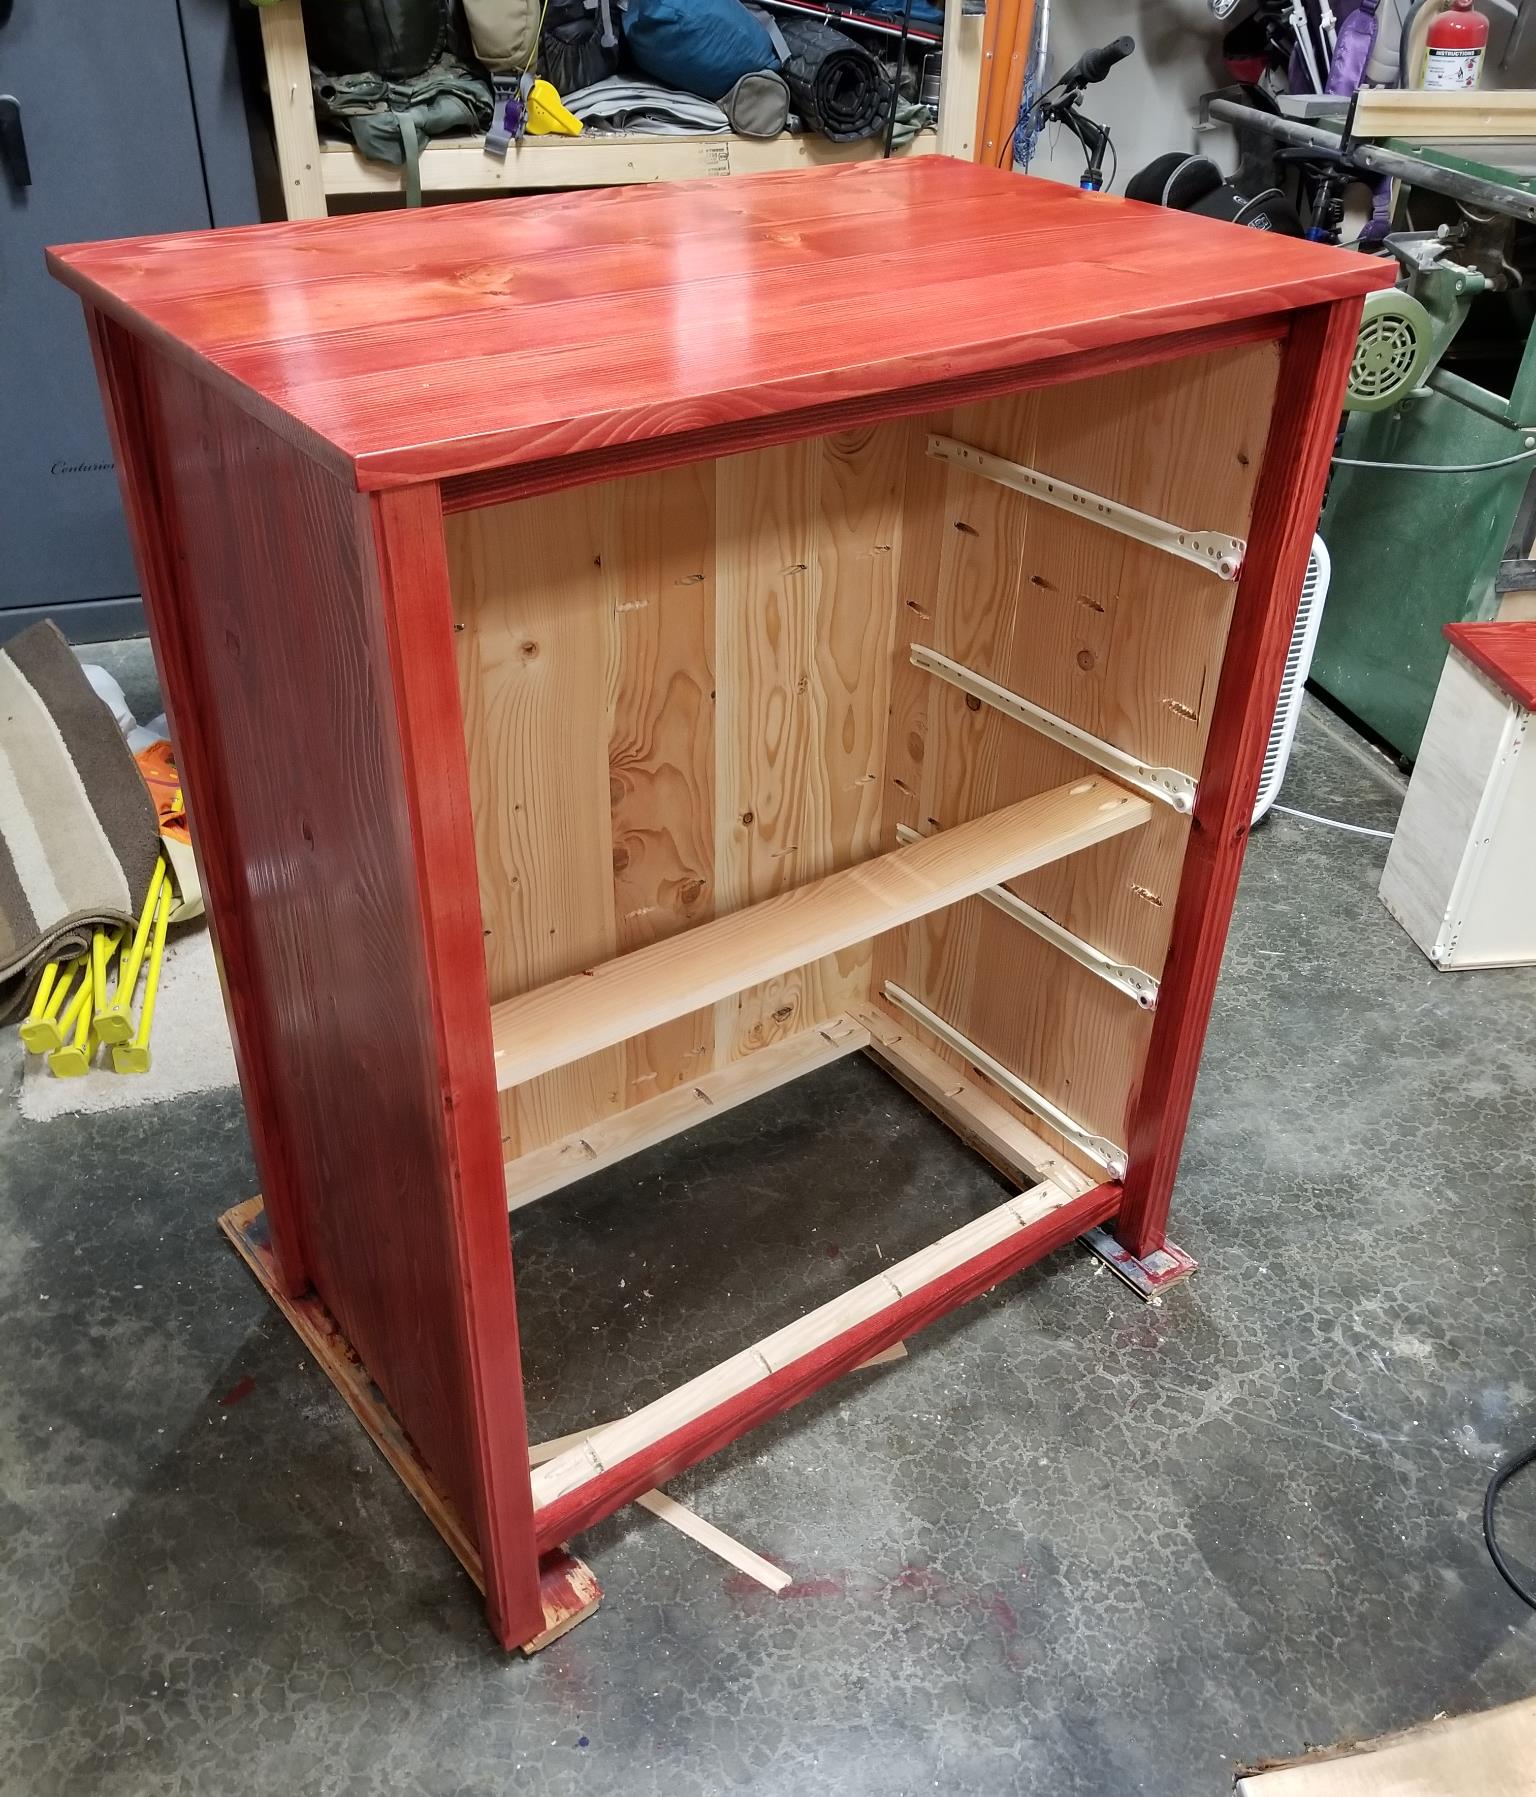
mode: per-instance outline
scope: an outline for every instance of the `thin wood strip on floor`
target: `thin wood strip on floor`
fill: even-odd
[[[753,1552],[707,1521],[660,1490],[653,1489],[638,1495],[636,1503],[740,1571],[776,1593],[793,1583],[792,1575]]]
[[[1253,1773],[1237,1780],[1238,1797],[1536,1797],[1536,1696],[1498,1709],[1439,1721],[1365,1745],[1337,1750],[1293,1764]]]
[[[758,1555],[662,1491],[654,1489],[640,1494],[635,1502],[775,1593],[794,1582],[790,1574]],[[530,1466],[537,1467],[587,1440],[599,1425],[529,1446]],[[897,1342],[861,1363],[854,1371],[865,1370],[908,1357],[905,1343]]]

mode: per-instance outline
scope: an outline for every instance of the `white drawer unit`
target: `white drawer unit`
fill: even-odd
[[[1439,968],[1497,967],[1536,963],[1536,734],[1531,731],[1531,713],[1536,707],[1536,622],[1490,622],[1446,626],[1451,647],[1379,890],[1387,909]]]

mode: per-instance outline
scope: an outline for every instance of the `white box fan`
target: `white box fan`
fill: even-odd
[[[1263,818],[1279,794],[1292,750],[1330,578],[1330,558],[1322,538],[1314,534],[1293,633],[1252,819],[1255,824]]]

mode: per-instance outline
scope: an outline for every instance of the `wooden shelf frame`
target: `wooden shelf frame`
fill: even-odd
[[[419,162],[422,193],[463,197],[725,177],[870,161],[883,155],[882,138],[839,144],[812,133],[756,139],[733,133],[675,136],[627,132],[525,138],[499,162],[486,155],[481,137],[443,137],[424,144]],[[333,198],[404,197],[403,170],[362,156],[349,141],[321,137],[315,118],[300,0],[280,0],[258,8],[280,179],[288,219],[324,218]],[[952,0],[945,8],[938,127],[922,131],[894,153],[902,159],[936,153],[972,160],[976,153],[978,115],[985,62],[985,14]]]
[[[1145,799],[1091,776],[1017,803],[932,838],[928,837],[578,974],[491,1006],[497,1089],[506,1090],[733,995],[1145,823],[1152,811]]]

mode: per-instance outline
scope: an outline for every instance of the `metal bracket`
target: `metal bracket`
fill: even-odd
[[[1197,1270],[1198,1264],[1190,1255],[1169,1241],[1140,1260],[1122,1246],[1106,1227],[1091,1228],[1078,1241],[1152,1306],[1160,1303],[1159,1293],[1163,1287],[1187,1277]]]
[[[1226,582],[1237,579],[1246,550],[1246,540],[1222,533],[1191,531],[1056,478],[936,433],[928,438],[928,455],[966,467],[975,474],[1053,506],[1070,511],[1202,567]]]
[[[1003,886],[994,886],[980,890],[975,896],[984,899],[1135,1001],[1144,1010],[1155,1010],[1159,987],[1157,979],[1140,968],[1115,961]],[[895,832],[898,842],[909,843],[921,839],[922,833],[905,825],[898,825]]]
[[[1197,780],[1180,770],[1148,764],[1002,687],[923,644],[911,644],[909,651],[911,663],[1025,724],[1104,769],[1129,786],[1185,815],[1192,811],[1197,793]]]
[[[1011,1097],[1034,1113],[1117,1180],[1124,1179],[1127,1165],[1126,1150],[1079,1124],[1026,1082],[892,981],[884,982],[884,996],[989,1077]]]

